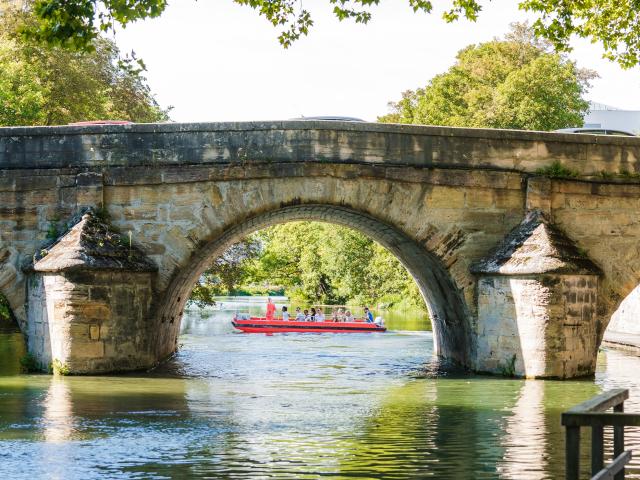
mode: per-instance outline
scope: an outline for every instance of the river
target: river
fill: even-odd
[[[179,354],[150,373],[96,377],[60,377],[18,374],[18,358],[25,350],[19,333],[0,332],[0,470],[6,478],[88,479],[279,478],[339,478],[534,479],[563,479],[564,433],[559,421],[561,411],[608,388],[625,387],[632,389],[626,411],[640,411],[640,358],[614,350],[602,349],[595,378],[576,381],[536,381],[479,376],[458,372],[443,373],[433,355],[433,338],[429,330],[411,331],[403,328],[403,315],[388,319],[389,332],[382,334],[282,334],[270,336],[235,333],[229,322],[238,300],[228,299],[222,310],[186,311]],[[406,326],[428,328],[427,320],[406,315]],[[640,448],[640,432],[629,432],[625,438],[631,448]],[[640,478],[640,462],[636,462],[627,478]],[[588,446],[585,439],[583,464],[588,465]]]

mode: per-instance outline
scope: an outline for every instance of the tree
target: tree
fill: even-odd
[[[387,250],[368,237],[353,229],[320,222],[292,222],[265,229],[257,234],[262,247],[258,257],[247,262],[245,284],[259,284],[265,281],[284,287],[287,294],[296,302],[307,304],[339,304],[352,303],[362,304],[395,303],[403,300],[415,306],[424,306],[414,280],[396,258]]]
[[[33,15],[29,12],[5,8],[0,16],[0,125],[45,125],[64,124],[77,121],[114,119],[141,122],[152,122],[168,120],[168,111],[160,108],[150,90],[135,58],[123,58],[114,43],[103,38],[94,38],[92,52],[74,51],[40,45],[24,39],[16,33],[22,26],[35,23]]]
[[[549,41],[559,51],[569,51],[569,41],[573,35],[601,43],[604,48],[606,57],[626,68],[636,65],[640,59],[640,10],[636,0],[590,0],[586,1],[564,0],[520,0],[519,7],[538,16],[533,26],[536,35]],[[34,10],[38,17],[38,22],[25,28],[24,32],[31,37],[55,45],[62,45],[77,49],[91,49],[100,32],[113,29],[115,25],[125,26],[132,22],[161,15],[167,5],[167,0],[130,0],[126,2],[106,0],[34,0]],[[281,29],[278,39],[285,48],[307,33],[313,24],[311,12],[293,0],[232,0],[238,4],[251,7],[276,27]],[[372,17],[372,8],[379,4],[381,0],[327,0],[339,21],[349,19],[359,23],[367,23]],[[451,22],[463,17],[472,21],[476,20],[482,8],[482,0],[451,0],[443,15],[444,21]],[[408,0],[408,5],[416,12],[430,13],[434,7],[431,0]]]
[[[213,297],[224,293],[234,294],[236,290],[246,279],[249,273],[250,263],[253,259],[257,258],[261,251],[261,242],[254,236],[249,236],[225,249],[221,256],[215,259],[211,265],[202,275],[190,298],[200,305],[215,304]]]
[[[588,109],[588,103],[582,97],[588,87],[589,80],[595,76],[594,72],[578,69],[575,64],[562,56],[551,52],[550,44],[536,40],[530,28],[521,24],[514,24],[512,32],[503,40],[496,40],[467,47],[458,53],[455,64],[446,72],[433,78],[425,88],[404,92],[400,101],[389,104],[393,112],[377,119],[382,122],[425,124],[467,127],[479,127],[548,130],[582,125],[584,115]]]
[[[14,317],[7,299],[3,294],[0,294],[0,328],[4,323],[4,325],[11,324],[15,324],[15,317]]]

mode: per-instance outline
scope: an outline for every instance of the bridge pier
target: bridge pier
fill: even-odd
[[[149,368],[156,363],[152,342],[153,332],[150,313],[153,291],[152,282],[156,267],[135,247],[127,245],[125,240],[89,212],[65,235],[50,248],[42,250],[28,271],[27,341],[29,351],[43,370],[51,369],[70,374],[92,374]]]
[[[640,186],[633,176],[640,172],[640,140],[631,138],[418,126],[296,121],[209,124],[103,125],[0,129],[0,291],[8,300],[34,354],[45,368],[55,360],[75,374],[147,368],[175,350],[182,310],[191,288],[206,265],[237,227],[263,215],[279,215],[284,207],[322,205],[327,212],[315,211],[317,220],[341,223],[335,209],[349,209],[361,222],[344,221],[390,248],[414,276],[432,312],[438,354],[476,370],[532,376],[572,377],[593,372],[597,345],[609,320],[623,300],[612,327],[636,331],[638,323],[633,314],[640,295]],[[128,238],[117,248],[79,240],[66,258],[53,247],[27,271],[22,268],[63,221],[89,207],[107,208],[114,226],[133,235],[142,252],[128,246]],[[490,256],[473,272],[469,267],[505,238],[527,213],[539,208],[553,224],[542,220],[503,257]],[[538,249],[527,240],[538,226],[551,239]],[[539,172],[553,173],[561,165],[571,178],[548,177]],[[300,220],[311,220],[306,209]]]
[[[599,268],[575,247],[571,240],[549,223],[540,211],[533,211],[505,238],[504,242],[487,257],[473,266],[472,271],[478,275],[477,370],[533,378],[551,377],[558,378],[570,378],[593,374],[602,324],[597,315],[598,280],[601,273]]]

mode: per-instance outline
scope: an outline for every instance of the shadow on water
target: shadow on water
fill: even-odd
[[[385,334],[319,335],[249,335],[234,333],[228,321],[233,311],[221,311],[204,317],[192,312],[184,320],[181,352],[152,373],[101,377],[53,377],[45,375],[7,375],[0,377],[0,459],[5,476],[43,478],[320,478],[557,479],[563,476],[564,433],[559,421],[560,412],[608,387],[632,387],[630,409],[640,411],[640,380],[634,374],[640,368],[640,359],[614,351],[602,351],[595,381],[530,381],[471,375],[442,368],[432,356],[433,342],[430,332],[392,332]],[[0,334],[0,365],[18,350],[5,347],[5,334]],[[629,433],[626,441],[638,448],[640,434]],[[628,478],[638,478],[638,468]],[[585,464],[589,452],[585,441]]]

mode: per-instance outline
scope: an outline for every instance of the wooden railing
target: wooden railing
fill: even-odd
[[[566,480],[580,480],[580,427],[591,427],[592,431],[591,456],[591,480],[624,480],[625,476],[624,466],[630,461],[632,454],[631,450],[624,450],[624,426],[640,426],[640,414],[630,414],[624,413],[624,401],[630,396],[627,389],[615,389],[601,394],[582,403],[562,414],[562,424],[566,429]],[[606,466],[604,464],[604,426],[613,426],[614,437],[613,442],[613,461]],[[614,412],[605,412],[612,407]]]

